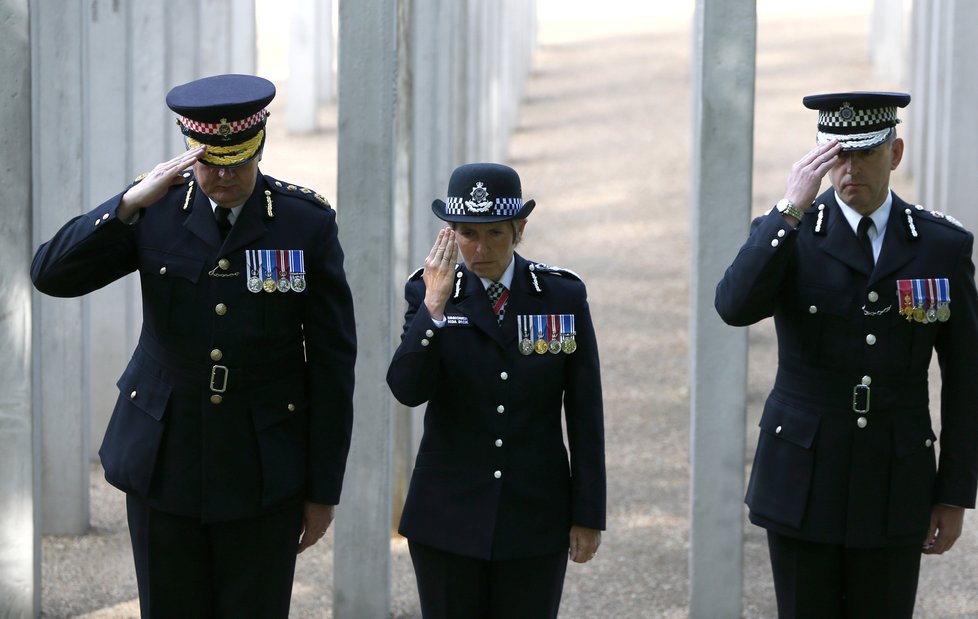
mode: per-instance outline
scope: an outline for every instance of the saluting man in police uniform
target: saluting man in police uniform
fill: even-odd
[[[68,223],[36,252],[32,267],[33,282],[40,292],[63,297],[80,296],[138,270],[142,289],[143,325],[138,345],[118,384],[120,394],[100,450],[107,481],[125,492],[143,617],[287,617],[296,555],[324,535],[339,500],[350,438],[356,345],[351,294],[345,278],[334,212],[320,194],[259,173],[269,103],[276,93],[272,83],[255,76],[219,75],[175,87],[166,96],[187,144],[187,152],[157,166],[124,191]]]
[[[951,217],[906,202],[889,189],[890,172],[901,162],[905,144],[896,135],[897,109],[907,106],[911,96],[901,93],[850,92],[804,97],[805,106],[818,111],[817,146],[791,168],[784,198],[769,213],[754,220],[749,238],[717,287],[716,308],[728,325],[745,326],[774,315],[780,357],[776,379],[761,416],[761,429],[746,498],[752,522],[767,529],[780,617],[912,617],[921,553],[940,554],[951,548],[961,532],[964,510],[974,507],[978,474],[978,312],[972,256],[973,236]],[[928,403],[928,367],[934,350],[941,368],[940,442],[933,433]],[[833,186],[816,197],[821,181],[827,175]]]
[[[498,164],[468,164],[455,169],[449,182],[448,201],[434,200],[433,212],[451,225],[441,230],[424,265],[409,280],[404,291],[408,307],[401,342],[390,365],[387,380],[396,399],[411,407],[427,402],[424,430],[399,530],[408,539],[418,584],[423,616],[427,619],[469,617],[535,619],[557,616],[568,557],[582,564],[595,556],[605,524],[605,477],[602,400],[598,352],[583,282],[571,271],[528,261],[514,251],[535,201],[523,202],[520,180],[514,169]],[[563,443],[561,412],[566,419],[568,446]]]

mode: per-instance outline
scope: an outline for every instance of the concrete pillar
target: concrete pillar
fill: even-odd
[[[28,619],[40,613],[40,536],[37,483],[40,453],[35,442],[35,415],[32,406],[31,348],[32,344],[30,258],[34,249],[31,238],[31,134],[32,120],[30,26],[28,16],[28,0],[0,0],[0,76],[0,100],[4,101],[5,129],[0,134],[0,172],[6,180],[0,187],[0,204],[4,205],[3,242],[0,246],[0,260],[6,267],[0,271],[0,347],[4,352],[4,362],[0,364],[0,616],[15,619]]]
[[[254,74],[256,70],[257,58],[257,49],[256,44],[257,30],[255,6],[255,0],[231,0],[230,11],[230,27],[228,31],[230,56],[227,72],[246,74]]]
[[[83,303],[81,299],[57,299],[34,293],[33,324],[34,409],[39,417],[42,455],[41,486],[42,531],[47,534],[81,534],[87,529],[89,518],[88,429],[88,371]],[[81,3],[52,3],[35,0],[30,3],[33,130],[33,247],[46,240],[69,219],[84,212],[86,198],[84,137],[85,133],[84,94],[82,81],[85,31]]]
[[[405,118],[397,106],[407,105],[406,94],[397,90],[403,83],[400,73],[409,59],[403,47],[402,22],[409,14],[407,0],[380,0],[370,3],[345,1],[340,4],[337,207],[340,221],[340,234],[347,256],[346,271],[357,302],[358,354],[354,399],[355,421],[342,501],[337,513],[334,558],[334,616],[338,619],[366,619],[390,616],[390,538],[392,426],[395,406],[385,381],[387,367],[400,333],[403,278],[396,277],[396,263],[406,260],[407,238],[403,223],[408,193],[399,192],[404,130],[397,120]]]
[[[907,24],[904,0],[874,0],[871,21],[871,29],[869,38],[871,58],[874,74],[879,78],[887,81],[900,83],[905,79],[908,56],[908,47],[906,37]]]
[[[287,106],[287,127],[291,133],[307,133],[315,131],[318,127],[318,117],[320,82],[326,78],[320,66],[320,33],[318,29],[322,13],[331,12],[331,7],[323,5],[319,0],[293,0],[289,42],[289,82]]]
[[[937,160],[932,168],[936,172],[929,194],[927,205],[931,208],[949,212],[962,222],[966,228],[973,231],[978,229],[978,210],[972,202],[978,190],[978,177],[975,173],[975,155],[968,152],[968,140],[961,137],[978,135],[978,120],[974,113],[975,101],[978,101],[978,77],[974,69],[978,64],[978,48],[975,44],[975,30],[978,25],[978,4],[970,0],[943,0],[940,31],[942,36],[933,40],[932,44],[940,46],[938,65],[940,76],[936,81],[937,91],[932,91],[935,115],[938,120],[934,149],[928,155]]]
[[[909,128],[903,132],[908,139],[908,154],[904,159],[903,165],[910,167],[909,173],[914,177],[918,199],[922,200],[924,195],[923,174],[926,151],[925,140],[928,115],[928,99],[925,95],[929,72],[930,54],[930,22],[931,12],[929,3],[913,2],[911,18],[911,41],[909,90],[913,97],[910,107],[903,111]]]
[[[729,328],[721,322],[713,306],[715,287],[747,235],[751,198],[756,32],[755,0],[697,0],[694,24],[692,173],[690,322],[691,484],[689,577],[691,619],[739,618],[741,614],[743,511],[747,345],[747,330]],[[737,211],[743,226],[733,226],[726,234],[716,235],[716,221],[738,221]]]
[[[317,13],[318,30],[316,51],[320,77],[318,81],[319,91],[318,95],[320,104],[331,101],[335,98],[335,77],[334,61],[335,57],[334,12],[335,4],[330,0],[323,0],[319,3],[320,9]]]

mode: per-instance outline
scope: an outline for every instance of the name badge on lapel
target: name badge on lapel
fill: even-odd
[[[908,321],[914,321],[920,323],[946,322],[950,317],[950,305],[949,278],[923,278],[921,279],[905,279],[897,280],[897,292],[900,314],[905,316]]]
[[[246,284],[249,291],[253,293],[258,293],[264,291],[268,293],[293,291],[302,293],[306,288],[306,275],[304,269],[304,250],[246,249],[246,263],[248,276]]]
[[[571,354],[577,350],[574,314],[542,314],[540,315],[517,315],[517,322],[519,351],[524,355],[553,353]]]

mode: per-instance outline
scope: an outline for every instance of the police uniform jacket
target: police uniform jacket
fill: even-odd
[[[571,525],[604,530],[606,487],[604,457],[602,400],[598,353],[583,283],[572,272],[532,263],[516,254],[512,285],[501,327],[491,309],[489,298],[479,278],[460,265],[457,270],[456,288],[445,309],[447,325],[436,329],[423,302],[425,289],[420,270],[406,284],[405,295],[408,305],[401,342],[390,364],[387,381],[397,400],[411,407],[427,402],[424,431],[398,531],[410,540],[461,555],[485,559],[524,558],[566,550]],[[572,353],[520,354],[517,315],[574,314],[577,349]],[[566,418],[569,459],[561,428],[561,408]]]
[[[747,241],[717,287],[715,306],[725,323],[745,327],[773,314],[778,340],[778,371],[760,421],[760,434],[746,498],[753,523],[795,538],[858,547],[921,543],[928,527],[930,510],[937,503],[974,508],[978,467],[978,312],[972,257],[973,235],[940,214],[907,204],[895,194],[879,257],[872,271],[831,189],[817,198],[796,230],[791,228],[777,210],[755,219]],[[946,322],[919,323],[901,314],[897,279],[949,278],[951,315]],[[935,440],[928,404],[928,368],[934,349],[941,369],[939,466],[935,459]]]
[[[316,194],[259,174],[255,188],[223,243],[208,199],[192,182],[173,187],[160,202],[145,209],[131,226],[116,217],[122,193],[71,221],[37,251],[32,266],[33,283],[42,292],[63,298],[83,295],[138,270],[142,293],[143,322],[138,346],[117,384],[120,392],[99,453],[109,482],[120,489],[146,497],[150,505],[160,510],[217,521],[255,516],[288,499],[302,498],[327,505],[339,501],[352,422],[352,396],[356,348],[351,294],[345,279],[334,211]],[[306,286],[299,291],[253,293],[247,288],[246,249],[303,250]]]

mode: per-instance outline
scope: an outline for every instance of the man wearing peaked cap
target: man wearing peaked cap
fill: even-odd
[[[350,439],[356,342],[351,292],[346,282],[334,211],[319,193],[261,174],[258,167],[266,140],[267,107],[276,93],[272,82],[249,75],[217,75],[174,87],[166,97],[186,142],[187,151],[159,165],[116,196],[68,223],[36,251],[31,276],[39,292],[62,297],[82,296],[132,272],[139,272],[144,320],[136,350],[118,382],[120,393],[99,452],[107,481],[127,493],[127,509],[143,617],[288,617],[296,555],[324,536],[340,497]]]
[[[773,315],[778,338],[778,372],[760,418],[760,432],[746,497],[751,521],[767,530],[779,617],[910,618],[913,614],[921,554],[941,554],[952,547],[962,530],[964,510],[975,506],[978,464],[978,305],[972,257],[973,236],[951,217],[905,202],[889,188],[890,175],[903,159],[904,143],[896,134],[897,110],[909,104],[910,94],[881,92],[854,92],[805,96],[803,105],[818,111],[816,147],[795,163],[789,174],[784,200],[752,222],[750,236],[717,286],[715,305],[725,323],[744,327]],[[941,369],[940,438],[933,432],[928,399],[928,368],[934,351]],[[816,196],[825,176],[832,185]]]
[[[434,199],[432,211],[449,225],[441,230],[424,264],[405,284],[407,309],[401,342],[390,364],[387,381],[396,399],[411,407],[427,402],[425,427],[398,531],[408,538],[424,619],[468,617],[538,619],[557,616],[568,558],[580,564],[595,558],[605,524],[605,475],[602,402],[598,351],[584,284],[573,272],[528,261],[515,251],[535,202],[523,200],[520,178],[512,168],[491,162],[462,165],[451,174],[447,200]],[[561,430],[562,413],[568,430],[566,447]]]

